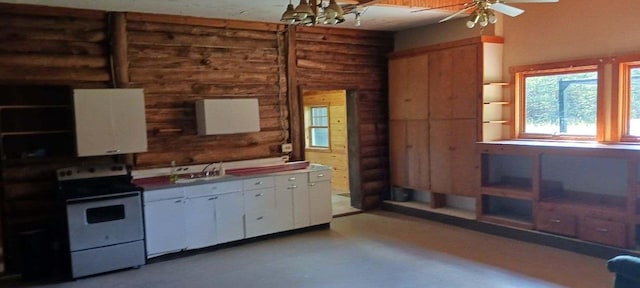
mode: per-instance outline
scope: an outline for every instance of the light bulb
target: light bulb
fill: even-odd
[[[482,27],[486,27],[488,24],[489,23],[488,18],[486,14],[482,14],[480,18],[479,23]]]
[[[360,25],[361,27],[361,15],[360,13],[356,13],[355,20],[355,26],[359,27]]]
[[[488,21],[489,23],[494,24],[497,22],[497,18],[495,14],[490,10],[489,9],[488,16]]]

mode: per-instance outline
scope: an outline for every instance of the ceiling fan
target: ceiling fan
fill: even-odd
[[[482,28],[489,24],[495,24],[497,20],[494,11],[513,17],[523,14],[524,10],[508,5],[510,3],[550,3],[559,2],[559,0],[474,0],[470,2],[435,7],[413,11],[411,12],[418,12],[438,9],[450,7],[462,6],[461,9],[438,22],[441,23],[457,17],[457,16],[473,9],[470,17],[466,24],[468,28],[474,28],[478,23]]]

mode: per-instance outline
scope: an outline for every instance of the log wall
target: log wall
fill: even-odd
[[[362,209],[372,209],[378,206],[381,200],[381,192],[388,188],[388,142],[387,65],[386,54],[393,50],[393,34],[380,32],[312,27],[296,27],[295,36],[295,71],[288,80],[295,83],[300,90],[343,89],[356,93],[348,93],[349,97],[357,97],[356,109],[359,144],[359,155],[350,155],[359,159],[360,169],[355,173],[360,187],[352,188],[351,193],[360,194],[361,202],[359,203]],[[292,132],[294,146],[300,146],[301,139],[294,136],[300,134],[300,121],[292,115]],[[292,97],[299,97],[293,90]]]

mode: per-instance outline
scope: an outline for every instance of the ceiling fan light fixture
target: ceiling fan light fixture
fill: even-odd
[[[476,11],[471,15],[469,19],[466,23],[466,26],[469,28],[474,28],[480,19],[480,14]]]
[[[488,16],[488,22],[491,24],[496,24],[497,22],[497,17],[493,11],[492,10],[488,10],[487,14]]]
[[[481,27],[486,27],[489,23],[488,17],[486,12],[481,14],[479,19],[479,23]]]
[[[294,24],[296,20],[296,13],[294,12],[294,8],[292,4],[290,3],[285,11],[282,15],[280,20],[281,22],[285,22],[288,24]]]
[[[294,10],[296,17],[296,19],[300,21],[304,20],[309,17],[314,17],[315,15],[312,9],[308,3],[307,0],[300,0],[299,4]]]

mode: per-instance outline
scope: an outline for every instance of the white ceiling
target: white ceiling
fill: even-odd
[[[0,2],[78,8],[109,11],[142,12],[150,13],[191,16],[211,18],[244,20],[279,23],[279,19],[289,2],[285,0],[0,0]],[[368,6],[362,15],[361,27],[354,27],[354,14],[345,15],[346,21],[335,27],[351,28],[369,30],[398,31],[410,28],[432,24],[449,15],[452,12],[433,10],[416,13],[410,13],[423,8],[411,8],[380,6]],[[292,0],[295,7],[299,0]]]

